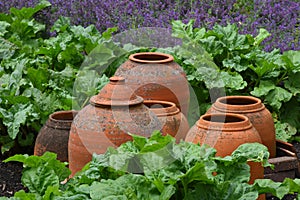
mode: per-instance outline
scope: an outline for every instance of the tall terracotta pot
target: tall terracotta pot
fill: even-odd
[[[170,102],[166,101],[150,100],[145,100],[144,103],[152,112],[154,112],[160,121],[162,125],[161,131],[163,135],[169,134],[175,138],[177,142],[180,142],[180,140],[184,140],[188,131],[189,131],[189,125],[187,120],[185,116],[180,112],[179,108],[176,107],[175,103]]]
[[[78,111],[58,111],[51,114],[45,124],[41,129],[38,134],[35,142],[34,151],[34,155],[41,156],[47,151],[53,152],[57,154],[57,159],[63,162],[68,162],[68,146],[69,134],[72,122]]]
[[[185,141],[190,142],[203,144],[207,144],[213,147],[217,150],[216,156],[224,157],[230,155],[238,147],[242,144],[247,143],[252,143],[256,142],[261,143],[261,139],[258,133],[252,125],[247,117],[243,115],[237,114],[227,113],[214,113],[210,114],[203,114],[200,118],[196,123],[189,131],[186,137]],[[260,179],[264,178],[264,169],[261,163],[257,163],[249,162],[250,168],[251,177],[249,182],[253,183],[255,179]]]
[[[121,77],[111,77],[109,83],[100,91],[98,95],[93,96],[90,100],[90,104],[80,110],[73,121],[71,128],[69,142],[69,167],[72,173],[71,176],[72,176],[91,160],[93,153],[101,154],[106,152],[108,147],[118,147],[123,143],[133,139],[128,133],[140,135],[147,137],[155,130],[160,130],[161,125],[156,115],[147,108],[143,103],[143,99],[135,94],[125,83],[125,79]]]
[[[136,53],[129,56],[129,59],[118,68],[115,73],[116,76],[121,76],[125,77],[128,85],[134,90],[136,94],[142,97],[146,100],[157,100],[174,102],[184,115],[187,116],[190,96],[188,82],[185,73],[181,67],[174,60],[172,55],[156,52],[143,52],[141,53]]]
[[[268,149],[270,154],[270,158],[276,157],[276,138],[274,122],[271,114],[261,101],[260,99],[250,96],[225,96],[217,99],[216,101],[208,111],[207,113],[233,113],[242,114],[248,117],[253,126],[257,130],[260,135],[262,142]]]

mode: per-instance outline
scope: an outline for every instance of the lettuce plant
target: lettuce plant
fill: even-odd
[[[105,154],[93,155],[92,161],[85,166],[82,171],[78,173],[64,184],[58,183],[69,175],[68,169],[62,164],[55,160],[55,153],[46,153],[40,157],[35,156],[17,155],[9,158],[4,162],[13,161],[23,162],[25,167],[22,178],[23,184],[28,188],[29,192],[21,191],[15,193],[14,197],[1,199],[74,199],[149,199],[154,200],[183,199],[236,199],[247,199],[252,200],[257,198],[259,194],[270,193],[280,198],[289,193],[299,192],[300,180],[287,179],[282,183],[274,182],[268,179],[257,179],[253,185],[248,184],[250,173],[250,169],[247,161],[259,162],[264,166],[269,166],[267,161],[269,154],[266,147],[257,143],[250,143],[241,145],[229,156],[223,158],[215,156],[216,150],[208,146],[184,142],[177,144],[171,135],[163,136],[159,131],[155,131],[150,138],[133,135],[133,141],[127,142],[116,149],[110,147]]]

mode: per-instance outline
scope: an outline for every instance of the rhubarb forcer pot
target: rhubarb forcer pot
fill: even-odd
[[[144,103],[152,112],[156,114],[162,125],[162,129],[160,130],[164,136],[165,135],[168,134],[172,136],[176,139],[176,142],[180,142],[180,141],[185,139],[186,135],[189,130],[189,124],[186,118],[180,111],[175,104],[176,103],[166,101],[150,100],[145,100]]]
[[[136,94],[140,96],[146,100],[157,100],[173,102],[181,111],[187,117],[189,104],[190,94],[188,82],[186,78],[186,74],[179,64],[176,63],[172,55],[163,53],[155,52],[143,52],[141,53],[136,53],[129,56],[129,59],[118,68],[115,73],[116,76],[122,76],[126,78],[126,82],[128,86],[132,88]]]
[[[84,107],[76,116],[71,127],[69,142],[69,167],[72,173],[71,177],[92,159],[92,153],[101,154],[105,153],[108,147],[117,147],[126,142],[132,140],[132,136],[128,133],[149,137],[154,130],[160,130],[161,125],[155,114],[150,111],[143,103],[143,99],[135,94],[125,83],[125,79],[122,77],[110,77],[110,81],[98,94],[90,98],[90,104]]]
[[[41,156],[47,151],[52,152],[57,154],[57,159],[63,162],[68,162],[68,146],[69,134],[71,127],[72,122],[78,111],[71,110],[69,111],[58,111],[51,114],[44,125],[39,132],[35,141],[34,151],[34,155]]]
[[[252,125],[249,120],[246,116],[240,114],[226,113],[212,113],[210,114],[203,114],[200,118],[195,124],[189,131],[186,137],[185,141],[190,142],[197,144],[207,144],[217,150],[216,156],[224,157],[229,155],[241,145],[245,143],[254,143],[256,142],[261,143],[261,139],[260,136],[256,130]],[[251,175],[249,183],[253,183],[255,179],[260,179],[264,178],[264,169],[261,163],[247,162],[250,166],[250,171]]]
[[[225,96],[217,99],[216,101],[208,111],[207,113],[233,113],[242,114],[248,117],[253,126],[259,133],[263,144],[267,147],[270,154],[270,158],[274,158],[276,155],[276,138],[274,122],[271,114],[269,111],[261,101],[261,100],[255,97],[251,96]]]

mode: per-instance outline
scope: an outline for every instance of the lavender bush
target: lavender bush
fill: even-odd
[[[279,48],[281,51],[292,50],[300,50],[300,1],[296,0],[255,0],[251,1],[245,0],[167,0],[163,1],[155,0],[144,1],[138,0],[108,0],[104,1],[96,0],[85,0],[79,1],[71,0],[48,0],[53,6],[43,12],[37,17],[41,20],[45,21],[50,26],[57,20],[59,16],[64,16],[71,17],[72,24],[87,26],[93,23],[101,33],[109,27],[118,27],[120,32],[133,28],[146,27],[158,27],[171,28],[171,20],[182,20],[187,23],[190,19],[195,19],[195,26],[198,27],[202,26],[210,28],[217,23],[223,25],[230,23],[236,23],[239,27],[240,33],[248,33],[256,35],[259,28],[263,27],[269,31],[272,35],[264,43],[266,51],[270,51],[275,48]],[[34,6],[39,0],[15,0],[5,1],[0,2],[0,12],[9,12],[9,7],[15,7]]]

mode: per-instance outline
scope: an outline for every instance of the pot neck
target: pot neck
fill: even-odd
[[[165,101],[151,100],[144,100],[144,104],[153,112],[159,117],[164,116],[176,115],[177,114],[180,112],[179,108],[172,102]]]
[[[217,99],[215,103],[212,106],[215,110],[223,112],[240,113],[244,113],[257,112],[262,110],[266,108],[265,107],[263,103],[262,103],[260,99],[250,96],[225,96]]]
[[[202,115],[196,124],[199,128],[202,128],[208,130],[231,131],[239,131],[246,130],[252,128],[252,125],[249,120],[246,116],[240,114],[228,113],[211,113],[213,114],[208,114]]]

